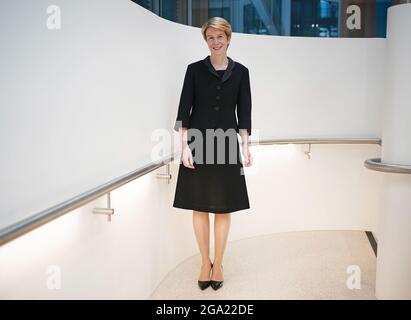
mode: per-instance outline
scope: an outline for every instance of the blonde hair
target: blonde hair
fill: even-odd
[[[203,36],[204,40],[206,40],[207,42],[206,36],[206,32],[209,27],[210,27],[223,31],[226,35],[228,40],[232,39],[231,38],[232,30],[230,23],[228,21],[221,17],[213,17],[209,19],[202,25],[201,32]]]

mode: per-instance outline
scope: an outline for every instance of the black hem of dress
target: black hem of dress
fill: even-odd
[[[235,208],[217,208],[219,209],[213,208],[208,207],[206,206],[196,205],[188,206],[175,203],[174,202],[173,207],[181,209],[193,210],[217,214],[230,213],[242,210],[250,209],[249,205],[244,206]]]

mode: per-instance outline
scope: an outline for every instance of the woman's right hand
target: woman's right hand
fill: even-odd
[[[195,169],[193,159],[192,153],[190,148],[187,143],[186,145],[183,146],[182,153],[182,157],[181,155],[183,165],[188,168]]]

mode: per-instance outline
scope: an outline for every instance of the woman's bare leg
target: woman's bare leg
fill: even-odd
[[[223,214],[214,214],[214,230],[215,250],[213,268],[212,280],[223,281],[222,263],[227,241],[230,227],[231,219],[231,213],[227,213]]]
[[[205,281],[210,280],[210,275],[211,265],[209,255],[210,230],[209,217],[209,213],[207,212],[195,211],[194,209],[193,214],[193,225],[195,234],[200,252],[202,260],[202,264],[200,274],[197,280]]]

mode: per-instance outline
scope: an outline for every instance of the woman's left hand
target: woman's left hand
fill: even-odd
[[[252,156],[249,150],[249,146],[247,145],[243,145],[242,149],[242,153],[244,157],[244,166],[248,167],[252,166],[253,160]]]

